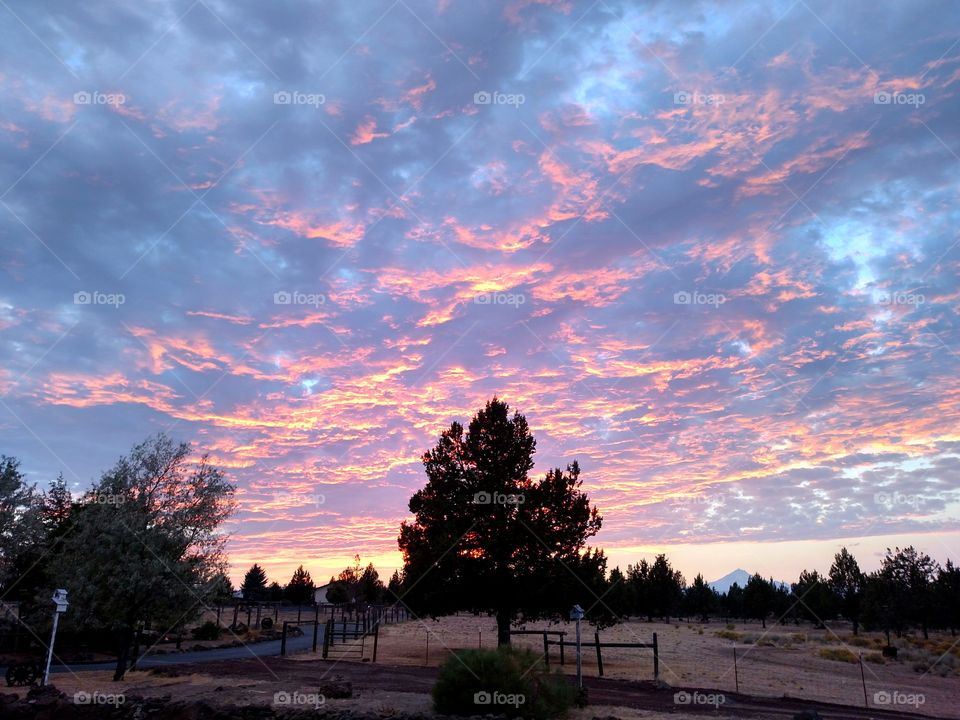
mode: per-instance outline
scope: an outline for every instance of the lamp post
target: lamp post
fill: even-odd
[[[581,621],[584,616],[584,610],[578,605],[574,605],[570,612],[570,619],[576,621],[576,661],[577,679],[578,687],[582,689],[583,686],[582,681],[581,643]]]
[[[57,631],[59,618],[62,613],[66,612],[69,604],[67,600],[67,590],[63,589],[57,589],[53,595],[52,600],[55,605],[51,637],[42,684],[47,685],[53,653],[54,644]]]

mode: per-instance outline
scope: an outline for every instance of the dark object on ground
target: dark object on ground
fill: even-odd
[[[326,699],[336,699],[349,698],[353,697],[353,692],[352,683],[344,678],[342,675],[336,675],[328,682],[321,684],[318,688],[318,692],[323,695]]]
[[[898,654],[898,648],[894,646],[886,646],[882,648],[882,656],[889,658],[896,659]]]
[[[6,671],[6,678],[7,686],[11,687],[16,686],[28,686],[39,685],[43,672],[39,663],[30,661],[12,664]]]
[[[264,617],[261,621],[260,625],[261,629],[265,630],[269,630],[273,628],[273,622],[272,618],[268,617]]]
[[[207,621],[190,632],[195,640],[219,640],[221,633],[221,629],[214,621]]]

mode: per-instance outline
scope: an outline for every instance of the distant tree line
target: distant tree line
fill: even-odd
[[[396,601],[400,585],[400,574],[395,572],[389,583],[385,586],[372,562],[362,568],[359,555],[355,555],[353,565],[345,568],[336,576],[331,576],[326,593],[326,601],[335,604],[384,604]],[[314,604],[316,586],[309,572],[300,565],[294,572],[289,582],[282,586],[277,581],[269,582],[264,567],[255,562],[246,573],[240,588],[242,599],[254,601],[275,601],[298,605]]]
[[[954,636],[960,626],[960,570],[949,558],[943,567],[912,546],[887,551],[879,570],[869,574],[862,572],[857,561],[845,547],[837,554],[827,574],[804,570],[790,586],[754,574],[742,588],[736,582],[724,593],[717,592],[698,574],[689,586],[679,571],[675,571],[665,555],[657,555],[652,565],[645,560],[628,567],[625,574],[618,567],[611,571],[604,601],[618,618],[638,617],[669,622],[671,617],[707,622],[711,617],[760,621],[765,628],[769,619],[782,623],[806,621],[819,626],[842,617],[852,624],[854,635],[861,627],[886,632],[889,644],[890,632],[900,635],[908,629],[919,629],[926,638],[930,629],[949,630]]]

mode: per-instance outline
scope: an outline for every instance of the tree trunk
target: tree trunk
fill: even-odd
[[[119,633],[120,643],[116,667],[113,679],[115,681],[119,681],[123,679],[126,671],[132,637],[132,627],[124,627]]]
[[[499,609],[496,614],[497,626],[497,641],[498,647],[511,645],[510,626],[511,626],[512,614],[509,610],[503,609]]]

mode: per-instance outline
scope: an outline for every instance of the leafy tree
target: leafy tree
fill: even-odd
[[[285,593],[284,588],[277,582],[273,580],[267,588],[267,600],[274,602],[279,602],[283,600]]]
[[[234,589],[230,580],[225,572],[221,571],[214,574],[211,578],[207,592],[212,603],[219,605],[223,605],[232,601]]]
[[[139,444],[107,471],[84,498],[84,505],[54,564],[54,576],[70,591],[71,609],[66,621],[80,627],[110,629],[117,635],[118,656],[114,680],[124,677],[135,628],[144,621],[173,628],[200,612],[209,599],[210,580],[223,569],[222,551],[225,538],[218,530],[234,509],[234,488],[219,469],[210,466],[205,455],[197,463],[190,460],[190,445],[175,443],[162,434]]]
[[[743,606],[746,617],[762,620],[762,627],[766,628],[766,619],[774,607],[776,594],[773,581],[764,580],[759,574],[753,574],[743,591]]]
[[[575,461],[564,470],[552,469],[539,482],[530,478],[536,444],[523,414],[510,415],[508,404],[495,398],[474,416],[467,431],[456,421],[442,433],[435,447],[422,457],[428,483],[411,498],[409,506],[415,520],[402,523],[398,544],[404,555],[404,575],[408,583],[405,601],[417,612],[436,615],[463,609],[495,613],[499,645],[510,644],[510,625],[516,621],[565,616],[575,601],[592,610],[594,618],[609,618],[609,611],[589,595],[604,583],[605,559],[601,551],[590,553],[585,542],[600,530],[602,519],[581,488],[580,469]]]
[[[853,634],[858,635],[863,592],[864,592],[865,577],[853,555],[844,547],[836,554],[829,572],[829,584],[838,600],[841,614],[852,623]]]
[[[23,540],[21,523],[17,522],[25,508],[33,502],[33,488],[29,486],[19,468],[20,462],[15,458],[0,454],[0,586],[7,592],[9,584],[18,577],[14,567],[16,556]]]
[[[259,564],[255,563],[250,568],[245,575],[241,587],[243,598],[249,600],[265,600],[268,594],[267,587],[267,576],[265,571]]]
[[[292,604],[300,605],[309,604],[313,601],[314,584],[309,572],[300,565],[294,572],[290,580],[285,589],[286,600]]]

